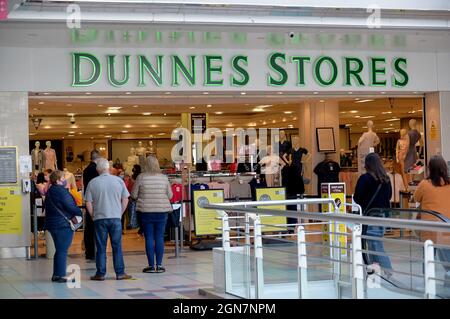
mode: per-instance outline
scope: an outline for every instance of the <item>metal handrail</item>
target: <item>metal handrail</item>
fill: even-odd
[[[261,215],[269,215],[291,217],[296,218],[303,217],[306,219],[315,219],[325,221],[334,221],[342,223],[362,224],[369,225],[390,227],[421,230],[443,232],[450,232],[450,224],[442,222],[438,222],[417,220],[401,220],[392,218],[370,217],[350,214],[322,213],[312,213],[300,211],[292,212],[294,211],[266,209],[246,207],[242,207],[242,203],[221,203],[219,204],[204,204],[201,208],[223,211],[229,208],[236,211]],[[251,206],[268,206],[284,204],[296,203],[301,204],[305,204],[304,200],[315,204],[331,204],[335,202],[331,199],[316,200],[312,199],[304,199],[302,200],[295,200],[273,201],[269,202],[265,201],[260,201],[244,203],[244,205]]]
[[[450,219],[443,215],[435,211],[429,210],[414,209],[394,208],[372,208],[366,213],[366,217],[376,213],[382,214],[386,212],[402,213],[415,214],[428,214],[433,216],[439,219],[444,222],[449,223],[450,223]]]

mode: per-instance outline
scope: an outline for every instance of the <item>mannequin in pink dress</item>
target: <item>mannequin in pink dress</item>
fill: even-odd
[[[47,146],[46,149],[44,151],[44,155],[45,169],[48,169],[57,170],[57,161],[56,154],[55,150],[51,148],[51,142],[47,140],[46,145]]]
[[[408,188],[408,180],[405,171],[405,160],[409,147],[409,137],[408,133],[406,129],[401,129],[400,132],[400,138],[397,142],[396,149],[396,160],[399,165],[400,165],[401,169],[401,173],[404,184],[407,192]]]

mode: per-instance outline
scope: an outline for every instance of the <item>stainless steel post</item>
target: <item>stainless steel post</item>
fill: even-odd
[[[37,259],[38,259],[39,254],[38,253],[38,236],[37,217],[37,210],[36,203],[33,203],[33,221],[34,243],[34,258]]]

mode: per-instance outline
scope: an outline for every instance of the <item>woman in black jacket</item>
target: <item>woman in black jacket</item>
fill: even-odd
[[[392,189],[390,180],[381,162],[379,155],[375,153],[371,153],[365,157],[365,168],[367,173],[360,176],[355,189],[354,200],[361,206],[364,216],[372,208],[390,208],[390,201],[392,194]],[[387,277],[391,276],[392,265],[389,257],[371,254],[363,254],[366,264],[378,263],[383,269]],[[385,254],[383,242],[379,240],[367,240],[363,239],[362,242],[363,249],[368,249],[368,250]],[[380,226],[364,225],[362,235],[377,237],[383,238],[384,234],[384,227]]]
[[[50,176],[50,180],[51,186],[48,191],[45,202],[46,215],[45,222],[45,229],[49,231],[54,241],[56,251],[54,257],[52,281],[62,283],[67,281],[66,276],[66,267],[68,250],[73,240],[74,232],[71,228],[69,221],[74,217],[81,221],[82,212],[77,206],[72,196],[66,188],[67,182],[62,171],[54,171]]]

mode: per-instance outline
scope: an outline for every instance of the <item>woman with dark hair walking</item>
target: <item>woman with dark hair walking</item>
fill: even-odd
[[[373,208],[390,208],[390,201],[392,194],[392,188],[390,180],[381,162],[379,155],[375,153],[369,153],[365,159],[365,165],[366,173],[360,176],[355,189],[354,200],[362,207],[363,215],[367,215],[368,211]],[[377,262],[388,278],[391,277],[392,265],[389,257],[385,256],[370,254],[363,254],[366,264],[370,265]],[[368,240],[362,239],[363,248],[375,252],[385,254],[384,245],[381,240]],[[383,238],[384,234],[384,227],[372,225],[363,225],[363,229],[362,234],[367,236]]]

